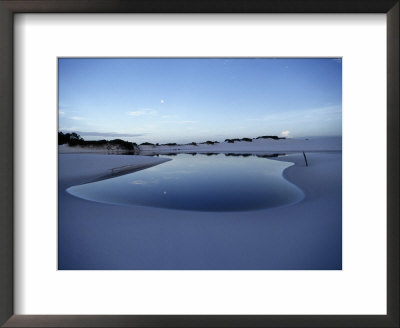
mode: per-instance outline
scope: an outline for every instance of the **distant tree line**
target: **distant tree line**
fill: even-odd
[[[127,150],[134,150],[138,148],[137,144],[119,139],[107,140],[86,141],[78,134],[74,132],[68,133],[58,132],[58,145],[68,144],[70,146],[90,146],[94,147],[99,146],[110,146],[112,145],[119,146],[119,148]],[[238,142],[242,141],[247,142],[251,142],[255,139],[274,139],[272,140],[286,139],[285,137],[271,136],[260,136],[256,138],[241,138],[225,139],[225,142],[230,143]],[[214,145],[220,143],[217,141],[209,141],[201,142],[200,144]],[[145,146],[159,146],[159,143],[154,144],[149,142],[146,142],[139,144]],[[162,144],[162,146],[178,146],[178,143],[165,143],[167,144]],[[196,142],[192,142],[186,145],[198,146]]]
[[[85,141],[81,136],[74,132],[72,133],[68,133],[58,132],[58,145],[68,144],[68,145],[73,147],[76,146],[90,146],[94,147],[99,146],[105,146],[112,145],[119,146],[119,148],[127,150],[135,150],[135,147],[137,147],[137,144],[119,139],[107,140]]]
[[[205,144],[212,145],[220,143],[217,141],[208,141],[210,140],[203,142],[200,144]]]
[[[286,139],[286,137],[270,136],[260,136],[255,139],[272,139],[277,140],[282,139]]]
[[[259,137],[251,139],[252,138],[244,138],[238,139],[240,138],[229,139],[225,139],[225,142],[229,143],[240,142],[238,141],[252,142],[253,139],[274,139],[272,140],[286,139],[285,137],[271,136],[259,136]]]
[[[68,133],[64,134],[63,132],[58,132],[58,145],[67,144],[72,145],[76,145],[80,140],[84,140],[78,134],[74,132],[72,133]]]

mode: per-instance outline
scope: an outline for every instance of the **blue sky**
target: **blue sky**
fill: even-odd
[[[59,130],[65,132],[77,132],[87,140],[119,138],[140,143],[147,141],[157,143],[215,140],[222,141],[227,138],[257,137],[263,135],[274,135],[291,137],[340,136],[342,132],[342,59],[326,58],[322,59],[234,58],[175,59],[105,58],[59,58]]]

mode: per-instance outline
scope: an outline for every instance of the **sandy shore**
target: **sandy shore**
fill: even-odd
[[[296,163],[284,171],[284,176],[303,190],[305,194],[304,200],[292,206],[245,212],[200,212],[173,210],[136,206],[110,205],[83,200],[69,194],[64,190],[69,186],[90,181],[110,172],[114,168],[126,166],[137,169],[161,163],[165,160],[161,157],[79,154],[60,154],[59,161],[59,269],[337,269],[341,269],[341,235],[342,231],[341,212],[341,157],[341,152],[311,152],[306,154],[310,165],[305,167],[303,155],[296,153],[278,159]]]
[[[170,160],[171,159],[146,156],[92,154],[65,154],[61,153],[59,156],[59,176],[58,181],[63,187],[86,183],[120,174],[121,173],[128,173],[153,166]]]

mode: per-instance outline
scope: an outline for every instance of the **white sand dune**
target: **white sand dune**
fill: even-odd
[[[171,159],[146,156],[118,155],[90,154],[61,154],[59,156],[59,176],[58,180],[60,184],[69,186],[73,185],[86,183],[106,177],[126,172],[127,173],[146,168],[162,163]]]
[[[59,269],[121,269],[121,261],[124,269],[334,269],[341,269],[342,235],[341,207],[342,195],[341,139],[334,139],[325,144],[302,141],[289,140],[276,146],[272,139],[267,145],[253,141],[254,148],[243,147],[252,143],[228,144],[236,147],[227,151],[249,151],[282,151],[284,143],[287,149],[311,151],[307,154],[309,166],[305,166],[303,155],[297,152],[277,159],[296,163],[284,171],[284,177],[302,189],[306,195],[302,201],[294,205],[247,212],[226,212],[218,213],[171,210],[150,207],[110,205],[88,201],[70,195],[64,190],[70,186],[90,181],[108,173],[115,168],[127,166],[137,169],[166,161],[162,157],[80,154],[59,154]],[[222,149],[228,145],[219,144],[214,146],[205,146],[201,149]],[[330,152],[316,152],[323,149]]]

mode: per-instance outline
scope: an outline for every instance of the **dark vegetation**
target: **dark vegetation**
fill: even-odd
[[[68,144],[77,142],[80,140],[84,140],[76,133],[68,133],[64,134],[63,132],[59,132],[58,135],[58,145],[60,145],[68,143]]]
[[[234,143],[236,141],[241,141],[241,139],[236,138],[234,139],[225,139],[225,142],[232,143]]]
[[[252,138],[245,138],[237,139],[239,138],[229,139],[225,139],[225,142],[229,143],[233,143],[237,141],[253,142],[251,141],[254,139],[271,139],[275,140],[286,139],[286,137],[270,136],[259,136],[259,137],[251,139]]]
[[[220,142],[216,141],[208,141],[200,143],[202,144],[206,144],[211,145],[217,144]]]
[[[135,150],[135,147],[137,147],[137,144],[120,139],[106,140],[86,141],[80,136],[76,133],[68,133],[64,134],[63,132],[58,132],[58,144],[60,145],[67,144],[72,147],[77,146],[101,147],[105,146],[111,148],[111,146],[116,146],[120,149],[127,150]]]
[[[138,150],[137,144],[119,139],[107,140],[85,141],[81,136],[74,132],[68,133],[58,132],[58,145],[67,144],[70,146],[77,146],[102,147],[112,148],[112,146],[117,146],[118,149],[127,150],[129,151],[134,150]],[[271,139],[275,140],[286,139],[286,137],[270,136],[261,136],[252,139],[250,138],[240,138],[225,139],[225,142],[229,143],[233,143],[242,141],[247,142],[251,142],[255,139]],[[142,146],[160,146],[159,142],[155,144],[149,142],[145,142],[140,144]],[[209,141],[201,142],[200,144],[214,145],[220,143],[217,141]],[[165,144],[161,144],[161,146],[180,146],[176,143],[167,143]],[[199,146],[196,142],[192,142],[185,145]]]
[[[286,139],[286,137],[270,136],[260,136],[255,139],[272,139],[277,140],[282,139]]]

